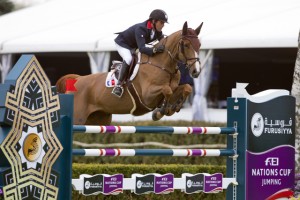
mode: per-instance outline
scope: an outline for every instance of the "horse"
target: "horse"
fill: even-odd
[[[60,78],[56,83],[56,88],[58,93],[70,93],[74,95],[74,124],[83,125],[110,125],[112,121],[112,114],[130,114],[137,116],[145,114],[152,111],[152,119],[155,121],[159,120],[164,116],[170,116],[181,109],[183,104],[192,91],[192,87],[188,84],[179,85],[180,75],[178,68],[178,63],[183,62],[189,73],[192,78],[197,78],[201,70],[201,64],[198,56],[200,51],[201,43],[198,37],[202,27],[203,21],[196,29],[188,28],[187,22],[185,22],[182,29],[162,38],[156,45],[165,45],[165,51],[150,57],[142,53],[138,62],[139,67],[136,75],[132,80],[127,79],[123,94],[120,99],[112,94],[112,87],[106,87],[105,82],[109,72],[92,74],[83,76],[75,74],[68,74]],[[66,80],[73,80],[75,89],[71,91],[66,90]]]

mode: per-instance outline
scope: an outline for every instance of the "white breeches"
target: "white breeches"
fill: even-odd
[[[132,60],[131,50],[130,52],[130,50],[125,48],[121,46],[116,43],[115,43],[117,50],[120,56],[122,57],[123,61],[124,61],[128,64],[126,65],[130,65]]]

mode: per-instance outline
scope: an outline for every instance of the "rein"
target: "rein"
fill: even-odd
[[[172,72],[168,69],[164,67],[158,66],[160,65],[155,64],[150,61],[150,57],[147,58],[149,59],[145,62],[139,62],[139,64],[149,64],[162,70],[169,74],[170,76],[169,84],[171,84],[171,82],[174,76],[177,74],[178,70],[178,66],[176,64],[175,72]]]
[[[150,58],[149,56],[147,61],[143,62],[139,62],[139,64],[149,64],[158,68],[166,72],[172,76],[173,76],[177,73],[178,69],[178,68],[177,66],[175,72],[172,72],[168,69],[164,67],[158,66],[160,65],[155,64],[150,61],[149,62]]]
[[[170,79],[169,83],[171,84],[172,78],[177,74],[178,70],[179,70],[177,65],[176,64],[175,71],[175,72],[170,71],[170,70],[165,67],[163,67],[159,65],[155,64],[150,61],[150,56],[148,56],[148,60],[144,62],[139,62],[139,64],[149,64],[160,69],[164,71],[170,75]],[[170,56],[170,51],[168,49],[167,51],[171,58],[173,60],[178,61],[171,55]],[[168,41],[167,40],[168,36],[166,36],[164,44]]]

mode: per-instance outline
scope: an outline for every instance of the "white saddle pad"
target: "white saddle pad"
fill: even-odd
[[[116,84],[118,80],[117,79],[115,75],[115,69],[114,69],[109,72],[108,73],[107,78],[106,76],[105,86],[108,87],[114,87]],[[141,59],[141,55],[142,54],[138,53],[138,61],[130,78],[131,82],[136,76],[139,68],[140,57]]]

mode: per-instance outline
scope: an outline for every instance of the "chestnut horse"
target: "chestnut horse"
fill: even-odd
[[[74,93],[74,124],[83,125],[110,125],[112,118],[112,114],[132,114],[136,116],[145,114],[153,110],[152,117],[155,121],[161,119],[164,115],[169,116],[173,115],[175,112],[179,112],[183,104],[192,91],[190,84],[179,85],[180,77],[180,72],[178,69],[178,62],[182,62],[187,67],[192,78],[197,78],[200,73],[200,62],[198,57],[201,44],[198,38],[203,22],[196,29],[188,28],[186,21],[182,29],[162,39],[158,44],[165,44],[165,51],[150,57],[144,54],[141,55],[138,72],[133,80],[128,80],[124,88],[124,92],[121,98],[111,95],[112,87],[106,87],[105,83],[108,73],[99,73],[82,76],[71,74],[61,77],[56,84],[57,91],[60,93]],[[76,91],[66,92],[66,80],[71,79],[76,80],[75,85]]]

